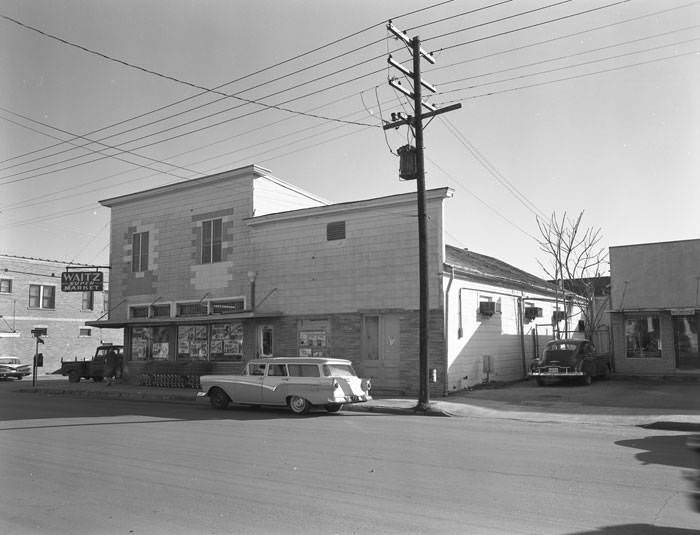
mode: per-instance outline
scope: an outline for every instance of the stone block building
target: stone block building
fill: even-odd
[[[89,269],[84,265],[59,261],[0,254],[0,354],[16,356],[24,363],[31,364],[36,348],[36,340],[30,332],[35,328],[46,328],[47,335],[43,336],[44,344],[39,346],[39,352],[44,355],[44,365],[36,372],[43,375],[60,369],[61,359],[90,358],[101,342],[122,343],[123,335],[121,330],[104,329],[86,326],[85,321],[95,320],[106,313],[106,292],[61,292],[61,273],[68,267]],[[108,283],[109,277],[107,272],[104,280]]]
[[[415,193],[333,204],[272,176],[268,170],[254,165],[101,201],[111,209],[111,285],[109,318],[87,323],[95,327],[124,329],[128,376],[135,378],[153,362],[207,363],[214,373],[236,372],[251,358],[271,356],[331,356],[351,359],[361,375],[372,377],[377,391],[410,394],[418,390],[418,240]],[[444,244],[444,209],[453,192],[447,187],[427,191],[430,317],[429,368],[435,372],[430,394],[439,395],[484,378],[472,371],[474,357],[482,363],[484,350],[493,357],[493,377],[505,380],[524,376],[526,353],[534,342],[529,328],[538,316],[526,321],[517,307],[550,312],[554,290],[548,283],[496,260],[456,250]],[[489,318],[489,328],[478,329],[474,323],[486,321],[457,306],[459,298],[465,307],[487,296],[501,304]],[[464,344],[473,331],[491,340],[482,346]],[[461,337],[454,325],[461,313]]]

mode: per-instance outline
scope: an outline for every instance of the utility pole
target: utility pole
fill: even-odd
[[[398,80],[392,79],[389,84],[413,100],[413,116],[404,117],[400,114],[392,114],[393,122],[383,125],[384,131],[404,125],[408,125],[413,128],[415,139],[415,148],[408,146],[398,150],[402,158],[414,159],[414,169],[401,174],[404,179],[415,179],[417,187],[418,237],[419,243],[419,397],[416,410],[426,411],[429,407],[429,374],[428,370],[429,338],[429,265],[427,235],[427,219],[425,193],[424,146],[423,137],[423,119],[461,108],[461,103],[439,109],[422,100],[422,86],[435,93],[435,87],[421,79],[421,57],[434,64],[435,60],[431,54],[425,52],[420,45],[420,38],[416,36],[409,40],[405,33],[397,28],[389,21],[387,28],[408,47],[412,55],[412,72],[389,56],[388,63],[412,80],[412,91],[405,89]],[[424,115],[423,106],[429,109]],[[401,169],[406,170],[402,162]]]

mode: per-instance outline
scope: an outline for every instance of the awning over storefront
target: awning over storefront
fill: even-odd
[[[162,326],[169,325],[186,325],[194,323],[216,323],[245,320],[264,319],[279,317],[283,315],[281,312],[265,312],[245,311],[240,313],[230,314],[222,314],[198,316],[174,317],[152,318],[135,318],[124,320],[116,320],[86,321],[84,325],[92,327],[112,329],[118,329],[128,327]]]

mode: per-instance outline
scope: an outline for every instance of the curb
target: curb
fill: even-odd
[[[346,404],[342,411],[414,416],[473,418],[484,418],[556,423],[578,423],[588,425],[628,425],[647,429],[689,432],[700,432],[700,417],[691,416],[697,421],[684,421],[686,416],[669,414],[669,420],[664,420],[662,414],[633,415],[614,412],[608,415],[592,415],[584,413],[536,412],[504,410],[499,408],[457,404],[446,402],[434,402],[425,410],[420,410],[413,406],[413,401],[401,400],[397,403],[410,403],[411,406],[382,405],[380,399],[370,403]],[[65,396],[88,399],[98,399],[128,401],[151,401],[168,403],[195,404],[197,400],[196,390],[186,390],[177,389],[172,393],[133,389],[115,388],[76,388],[48,387],[24,385],[13,390],[19,393],[38,394],[48,396]]]

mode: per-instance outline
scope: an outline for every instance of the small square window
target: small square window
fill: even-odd
[[[0,279],[0,293],[12,293],[12,280],[10,279]]]
[[[346,221],[338,221],[336,222],[332,222],[327,224],[327,241],[341,240],[346,238]]]
[[[91,336],[91,328],[80,328],[79,332],[79,336],[82,337],[87,337]]]

